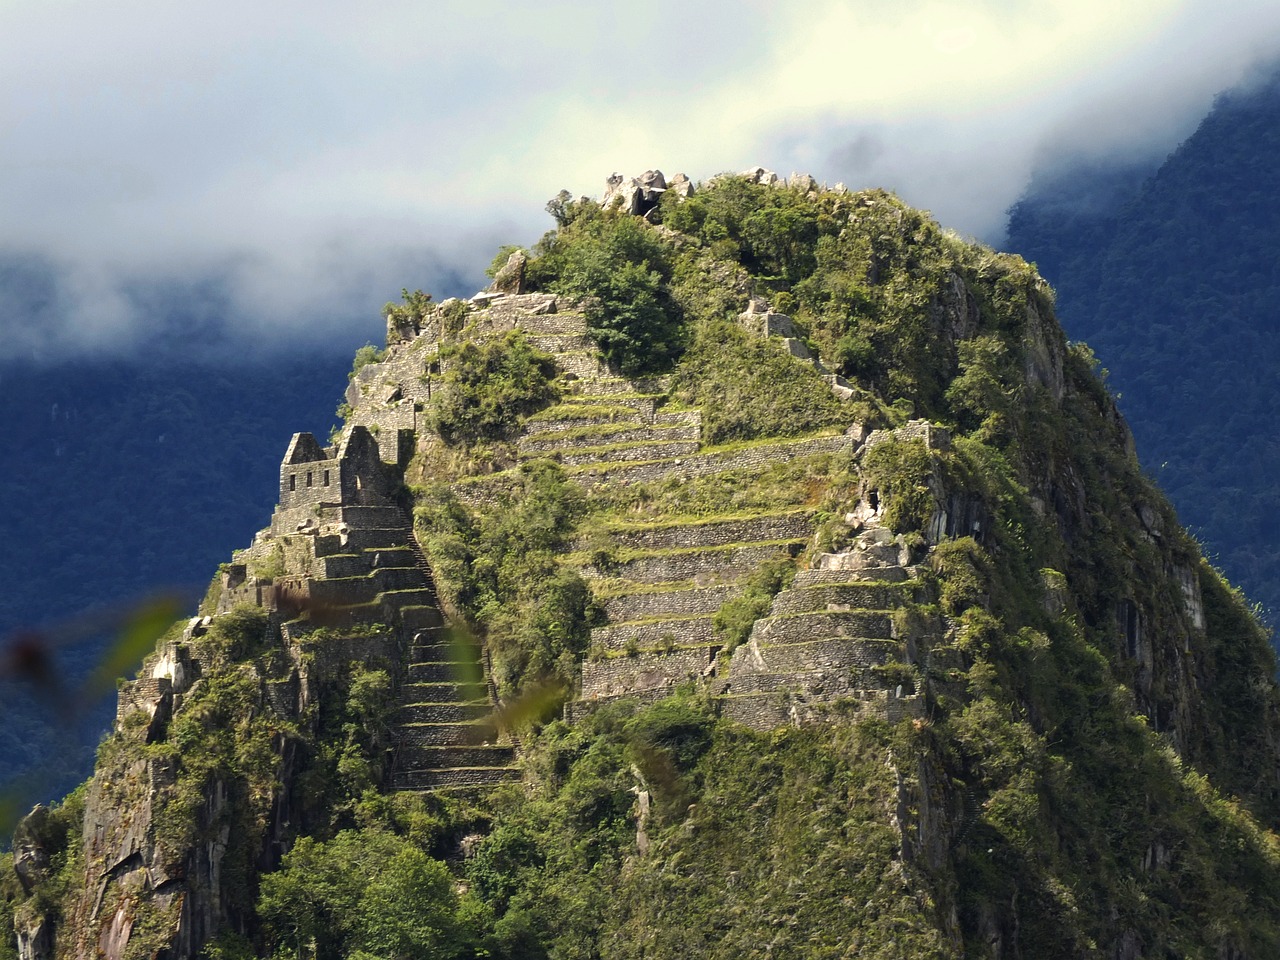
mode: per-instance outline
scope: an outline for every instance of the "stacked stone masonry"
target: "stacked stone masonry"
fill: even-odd
[[[623,696],[652,701],[684,682],[706,684],[721,695],[726,714],[758,727],[809,721],[850,709],[895,718],[920,710],[915,667],[906,661],[917,643],[896,637],[897,611],[918,600],[920,591],[904,547],[878,529],[874,515],[854,549],[814,559],[774,601],[746,643],[729,653],[712,625],[716,615],[763,563],[785,557],[801,562],[815,529],[808,510],[657,525],[619,524],[578,538],[570,558],[594,589],[608,623],[592,631],[592,655],[582,667],[582,699],[566,711],[571,718],[599,702]],[[520,264],[509,264],[496,286],[466,302],[446,303],[409,328],[390,318],[388,355],[356,373],[349,392],[350,424],[336,448],[306,447],[294,467],[313,471],[312,487],[294,485],[280,535],[310,534],[317,545],[329,537],[342,543],[316,553],[320,562],[308,572],[326,582],[310,593],[325,602],[373,605],[405,597],[407,608],[420,609],[406,556],[390,556],[392,544],[351,523],[344,531],[304,528],[306,510],[324,510],[329,501],[313,486],[328,463],[365,462],[372,437],[382,463],[404,465],[406,438],[424,432],[422,411],[441,381],[441,333],[486,340],[518,329],[554,358],[562,376],[562,400],[528,420],[516,444],[520,458],[555,458],[588,493],[598,488],[757,469],[806,457],[856,455],[861,448],[889,439],[923,439],[931,449],[945,449],[946,432],[923,421],[869,435],[855,423],[845,435],[776,440],[718,451],[703,450],[700,412],[665,409],[667,385],[662,379],[628,380],[609,370],[592,344],[581,309],[550,294],[522,293]],[[396,784],[408,790],[497,781],[513,775],[508,746],[474,739],[492,735],[486,699],[473,678],[480,675],[477,656],[461,659],[442,644],[438,613],[413,633],[401,715],[402,762]],[[741,322],[760,336],[775,338],[801,362],[813,362],[790,321],[761,302],[749,304]],[[502,473],[457,483],[458,499],[478,509],[498,501],[509,480]],[[358,501],[374,478],[366,470],[354,486]],[[827,377],[840,398],[853,393],[839,378]],[[376,566],[365,559],[370,550],[383,554]]]

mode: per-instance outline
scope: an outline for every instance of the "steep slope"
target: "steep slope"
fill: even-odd
[[[561,196],[549,206],[559,225],[535,247],[496,259],[494,288],[464,303],[413,296],[388,316],[388,350],[359,368],[346,393],[348,422],[336,449],[299,434],[286,453],[274,523],[220,576],[203,620],[177,628],[121,697],[119,718],[85,794],[23,821],[6,887],[23,960],[99,951],[107,957],[219,955],[597,957],[1273,957],[1279,948],[1280,707],[1268,639],[1139,470],[1128,430],[1082,349],[1065,343],[1046,284],[1022,260],[963,243],[887,194],[838,192],[756,171],[695,186],[683,178],[611,182],[607,204]]]
[[[1273,199],[1280,184],[1273,158],[1280,141],[1280,79],[1279,75],[1256,89],[1223,95],[1195,133],[1144,183],[1122,175],[1110,203],[1080,208],[1079,180],[1095,178],[1086,170],[1027,195],[1010,213],[1009,243],[1039,265],[1058,292],[1058,312],[1070,336],[1088,341],[1111,374],[1111,383],[1133,425],[1144,462],[1176,504],[1180,514],[1248,595],[1269,611],[1280,609],[1280,534],[1274,478],[1280,465],[1280,448],[1259,425],[1271,422],[1279,412],[1274,384],[1280,367],[1280,345],[1275,337],[1280,278],[1273,252],[1280,240],[1280,219]]]

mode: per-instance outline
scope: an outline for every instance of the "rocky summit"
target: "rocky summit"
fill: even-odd
[[[333,437],[297,432],[282,453],[278,503],[269,525],[217,572],[197,615],[172,626],[120,697],[92,779],[67,799],[26,816],[0,866],[0,958],[390,957],[625,958],[1265,958],[1280,956],[1280,705],[1269,638],[1138,467],[1131,437],[1086,345],[1067,343],[1054,317],[1053,292],[1024,260],[961,240],[883,191],[855,192],[757,168],[696,183],[683,175],[612,176],[600,201],[563,192],[547,205],[556,226],[531,248],[499,251],[488,290],[438,303],[419,290],[386,307],[387,346],[358,351]]]

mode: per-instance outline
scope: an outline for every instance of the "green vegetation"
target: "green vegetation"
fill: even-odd
[[[402,291],[402,303],[388,302],[383,309],[383,316],[388,320],[388,330],[399,328],[406,330],[417,329],[421,327],[432,308],[432,297],[421,290],[410,291],[405,287]]]
[[[775,344],[754,336],[732,321],[714,320],[698,325],[692,343],[674,376],[673,395],[684,403],[704,410],[704,440],[710,443],[805,434],[824,427],[848,425],[858,414],[833,396],[829,386],[810,365],[797,362]]]
[[[1274,956],[1280,949],[1280,799],[1275,792],[1280,705],[1266,634],[1208,564],[1129,453],[1124,425],[1084,350],[1069,348],[1052,322],[1052,296],[1027,263],[961,242],[885,193],[805,193],[723,177],[684,203],[663,199],[659,225],[570,201],[555,206],[560,226],[531,252],[529,282],[585,300],[593,337],[623,371],[672,371],[672,386],[653,401],[701,409],[707,438],[734,452],[861,421],[880,430],[926,415],[950,435],[881,437],[866,451],[635,483],[538,459],[468,482],[488,444],[510,443],[522,426],[633,413],[618,402],[559,403],[551,367],[519,336],[446,346],[446,389],[429,413],[443,441],[420,452],[414,521],[448,615],[484,643],[505,706],[535,703],[518,721],[525,781],[470,800],[380,794],[392,742],[390,705],[403,668],[378,635],[361,635],[368,657],[328,654],[354,638],[316,634],[299,648],[313,704],[298,718],[276,715],[263,691],[295,669],[260,612],[220,617],[198,644],[209,669],[167,726],[140,712],[103,745],[102,770],[163,761],[174,775],[158,798],[156,836],[165,849],[201,849],[215,829],[206,800],[221,784],[228,799],[215,824],[231,828],[223,869],[237,886],[230,905],[242,938],[219,941],[219,956],[605,958],[978,958],[1001,955],[1070,960],[1084,956]],[[847,699],[786,705],[821,712],[822,721],[755,732],[726,716],[741,693],[723,656],[711,676],[656,702],[574,703],[575,723],[549,719],[573,691],[602,599],[633,591],[623,563],[739,549],[662,535],[677,526],[803,510],[816,516],[817,537],[757,542],[799,548],[800,556],[762,564],[712,620],[724,649],[742,643],[811,550],[907,550],[918,565],[874,589],[891,611],[852,612],[831,592],[831,621],[893,625],[893,639],[848,638],[865,662],[847,669]],[[747,292],[764,293],[857,388],[855,400],[837,401],[812,367],[732,324]],[[272,801],[285,787],[282,743],[301,759],[287,778],[298,798],[277,870],[256,872]],[[696,585],[693,572],[657,570],[643,593]],[[139,788],[123,776],[94,784],[122,807]],[[695,650],[691,641],[650,625],[658,652]],[[649,625],[679,618],[640,604]]]
[[[755,621],[767,615],[774,597],[789,584],[795,573],[795,564],[788,559],[765,562],[747,581],[741,595],[724,603],[713,619],[713,627],[729,652],[748,639]]]
[[[683,349],[683,317],[670,289],[671,256],[668,248],[649,224],[616,211],[601,211],[597,204],[575,204],[562,228],[546,235],[534,249],[525,274],[532,286],[583,300],[589,329],[605,358],[627,377],[665,370]]]
[[[265,877],[257,911],[264,922],[266,942],[282,957],[312,955],[318,960],[338,960],[348,956],[411,957],[435,960],[474,955],[479,933],[469,928],[471,919],[460,903],[447,867],[407,840],[379,828],[343,831],[325,844],[303,836],[286,856],[280,870]]]
[[[353,360],[352,369],[348,376],[349,380],[354,379],[361,369],[370,364],[380,362],[386,353],[372,344],[368,343],[357,350]]]
[[[443,483],[420,492],[415,518],[445,605],[478,633],[492,653],[495,682],[503,696],[550,682],[568,692],[576,673],[576,665],[586,649],[592,615],[591,597],[582,578],[559,563],[559,556],[586,508],[581,491],[567,481],[561,468],[548,461],[531,461],[521,466],[513,485],[499,502],[479,511],[468,510]]]
[[[446,443],[467,445],[508,439],[523,417],[555,401],[559,393],[552,381],[555,373],[551,358],[533,348],[522,334],[514,331],[502,339],[479,345],[469,341],[442,351],[441,357],[447,364],[439,400],[433,401],[429,417],[432,428]]]

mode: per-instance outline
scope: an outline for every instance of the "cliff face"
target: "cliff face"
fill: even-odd
[[[556,233],[499,264],[494,288],[466,303],[413,296],[388,310],[388,350],[355,370],[346,394],[347,426],[334,448],[301,433],[286,451],[274,522],[218,578],[201,619],[179,626],[121,694],[118,720],[83,800],[82,837],[76,803],[28,818],[15,845],[17,938],[22,956],[194,957],[211,940],[220,951],[587,957],[843,956],[1002,957],[1270,956],[1280,943],[1272,902],[1280,875],[1278,700],[1267,639],[1138,469],[1129,432],[1082,349],[1065,343],[1047,287],[1023,261],[964,244],[883,193],[852,194],[753,173],[700,186],[647,174],[610,206],[558,198]],[[326,863],[379,850],[365,893],[346,892]]]

